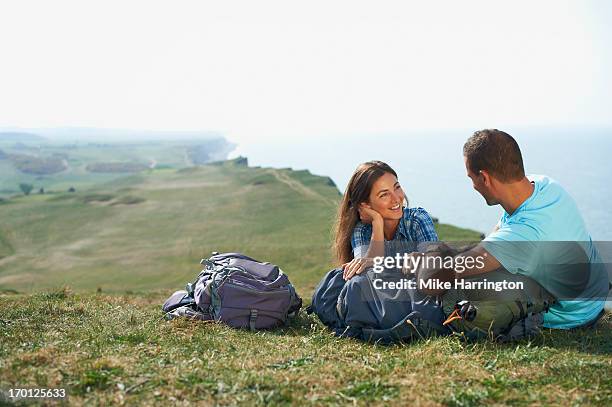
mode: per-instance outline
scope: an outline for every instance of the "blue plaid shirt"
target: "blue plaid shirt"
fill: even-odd
[[[420,247],[419,243],[438,241],[438,237],[432,219],[425,209],[419,207],[417,208],[404,208],[403,215],[392,241],[385,240],[385,256],[393,256],[398,253],[410,253],[416,251],[423,251],[424,247]],[[372,225],[358,222],[354,229],[351,241],[354,257],[357,258],[365,257],[368,250],[372,234]]]

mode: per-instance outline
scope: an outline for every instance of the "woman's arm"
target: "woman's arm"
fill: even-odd
[[[384,256],[384,224],[382,216],[377,212],[372,209],[366,204],[361,204],[359,210],[360,216],[362,221],[369,223],[371,222],[372,228],[372,233],[367,251],[364,257],[355,257],[351,262],[343,264],[343,276],[345,280],[348,280],[357,274],[361,274],[366,268],[372,266],[374,257],[380,257]]]
[[[366,257],[371,259],[375,257],[381,257],[385,255],[384,248],[384,222],[382,217],[379,213],[372,209],[367,204],[363,204],[360,208],[360,214],[362,217],[366,217],[372,220],[372,236]]]

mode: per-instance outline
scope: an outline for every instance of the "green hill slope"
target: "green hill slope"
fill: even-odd
[[[323,273],[332,266],[330,251],[330,231],[340,195],[330,178],[315,176],[306,171],[294,171],[287,169],[251,168],[228,161],[220,164],[174,170],[158,170],[117,180],[92,189],[69,193],[14,198],[0,205],[0,217],[3,221],[0,237],[0,247],[5,257],[0,260],[0,287],[28,291],[67,285],[77,290],[94,290],[99,287],[106,292],[179,288],[199,271],[199,260],[214,251],[242,251],[254,257],[274,262],[285,270],[301,293],[308,294]],[[478,233],[440,224],[441,237],[447,239],[478,239]]]
[[[212,251],[238,250],[280,264],[307,302],[314,285],[330,266],[330,229],[340,194],[328,178],[299,171],[253,168],[227,163],[180,170],[159,170],[123,179],[85,192],[31,196],[0,202],[0,405],[4,405],[10,388],[66,389],[66,405],[357,405],[441,405],[456,406],[501,405],[610,404],[611,322],[609,313],[596,331],[547,331],[535,339],[506,344],[487,341],[467,342],[460,336],[432,338],[398,346],[384,347],[335,338],[315,317],[302,311],[289,327],[254,333],[217,324],[183,320],[164,321],[159,306],[169,293],[193,278],[199,269],[198,260]],[[442,239],[479,239],[477,233],[447,225],[437,225]],[[12,295],[4,290],[35,291],[67,284],[81,292],[102,288],[103,293],[56,291]],[[133,295],[129,290],[148,291]],[[35,400],[45,405],[53,400]]]

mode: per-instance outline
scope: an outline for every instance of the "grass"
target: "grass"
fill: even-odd
[[[6,254],[0,261],[0,391],[16,387],[66,388],[69,405],[143,404],[148,405],[188,404],[253,405],[327,404],[475,406],[485,404],[510,405],[609,405],[612,401],[612,334],[610,313],[597,330],[569,332],[547,331],[533,340],[504,344],[486,341],[468,342],[457,336],[431,339],[386,348],[333,337],[316,318],[301,312],[288,328],[252,333],[213,323],[162,319],[160,305],[170,293],[192,279],[199,269],[198,260],[213,251],[243,250],[250,255],[275,262],[285,270],[307,304],[318,279],[333,265],[329,256],[330,229],[339,197],[337,190],[326,177],[317,177],[305,171],[276,170],[224,163],[185,170],[156,170],[73,193],[12,198],[0,205],[0,249]],[[478,240],[476,232],[438,224],[439,237],[446,240]],[[73,289],[56,289],[67,284]]]
[[[155,292],[134,295],[74,294],[64,289],[48,293],[0,296],[0,389],[19,387],[66,388],[69,404],[107,405],[112,403],[165,405],[186,402],[229,405],[347,404],[476,406],[485,404],[512,405],[610,405],[612,398],[611,354],[612,350],[611,315],[607,314],[602,325],[596,330],[571,332],[547,331],[534,340],[503,344],[486,341],[466,342],[460,337],[434,338],[400,346],[384,347],[335,338],[313,317],[302,312],[288,328],[253,333],[213,323],[200,323],[187,320],[163,321],[159,307],[166,293]]]
[[[9,244],[9,240],[7,236],[5,236],[5,232],[0,227],[0,259],[7,257],[14,254],[14,250],[10,243]]]

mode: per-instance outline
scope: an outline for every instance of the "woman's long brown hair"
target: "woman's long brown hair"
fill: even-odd
[[[372,187],[376,180],[386,173],[390,173],[397,177],[396,173],[390,166],[383,162],[379,161],[372,161],[360,164],[353,174],[348,184],[342,200],[338,209],[337,217],[334,229],[334,237],[333,250],[336,260],[340,264],[347,263],[353,259],[353,255],[351,241],[353,230],[359,220],[359,214],[358,209],[360,203],[368,201]]]

